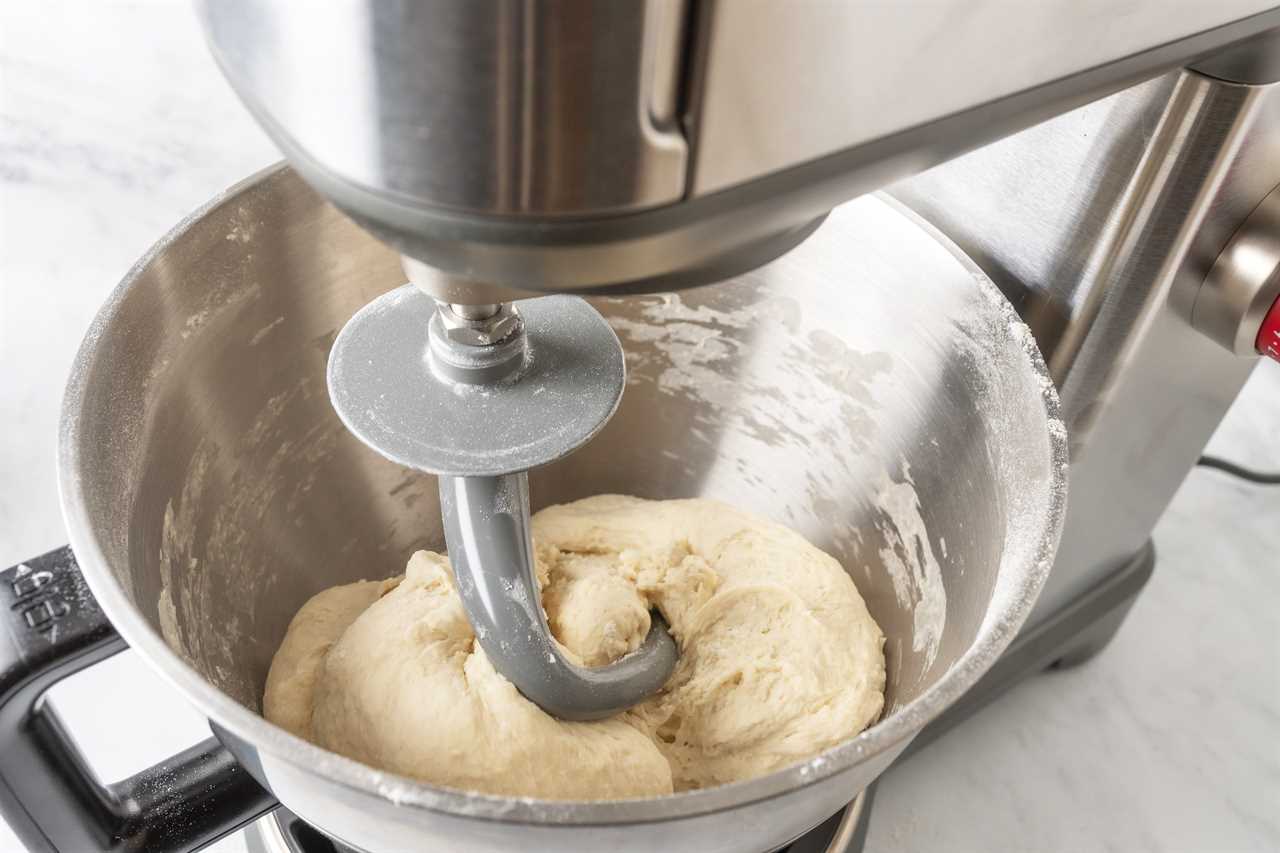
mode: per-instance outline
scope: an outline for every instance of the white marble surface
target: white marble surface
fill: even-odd
[[[875,805],[871,851],[1103,850],[1260,851],[1280,849],[1280,490],[1248,486],[1213,472],[1193,472],[1155,534],[1160,553],[1156,576],[1116,641],[1101,657],[1080,669],[1035,678],[887,775]],[[0,560],[7,564],[63,543],[54,479],[54,435],[62,383],[79,340],[97,306],[133,261],[176,220],[216,192],[278,157],[218,77],[185,2],[24,2],[0,1],[0,425]],[[59,687],[54,698],[104,777],[118,778],[208,734],[200,717],[128,652]],[[1252,465],[1280,469],[1280,367],[1262,367],[1212,444],[1214,450]],[[13,836],[0,823],[0,850],[18,849]],[[229,838],[217,850],[243,850],[240,838]]]

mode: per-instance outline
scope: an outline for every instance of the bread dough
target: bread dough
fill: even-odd
[[[380,768],[441,785],[490,793],[560,799],[604,799],[649,796],[749,779],[806,759],[855,735],[877,718],[884,702],[883,638],[850,578],[837,561],[783,526],[708,499],[656,501],[607,494],[541,510],[532,520],[542,600],[554,635],[573,659],[593,666],[608,663],[638,647],[649,629],[651,606],[662,612],[681,651],[677,667],[661,692],[611,720],[567,723],[547,715],[498,674],[474,639],[445,557],[421,550],[413,555],[402,578],[337,586],[312,597],[295,616],[268,675],[263,709],[269,720],[328,749]]]

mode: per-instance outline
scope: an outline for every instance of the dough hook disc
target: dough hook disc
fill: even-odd
[[[660,614],[651,613],[651,627],[641,647],[608,666],[590,669],[570,662],[553,638],[540,602],[531,537],[527,470],[556,460],[582,445],[601,429],[618,406],[625,383],[625,360],[616,335],[597,311],[577,296],[548,296],[519,302],[519,319],[512,334],[488,345],[460,344],[447,338],[435,301],[410,284],[380,296],[354,315],[337,336],[328,361],[330,398],[340,418],[357,437],[391,461],[438,476],[445,535],[458,590],[479,642],[493,665],[529,699],[561,719],[582,720],[607,717],[637,703],[660,688],[674,669],[678,651]],[[458,381],[471,370],[475,381]]]
[[[536,468],[567,455],[593,437],[616,411],[625,381],[625,363],[619,342],[605,320],[586,301],[574,296],[548,296],[517,302],[527,344],[525,363],[517,375],[504,381],[470,385],[445,377],[432,363],[427,332],[437,308],[434,300],[409,284],[376,298],[354,315],[338,334],[329,356],[328,383],[333,406],[350,431],[383,456],[407,467],[441,476],[493,476]]]

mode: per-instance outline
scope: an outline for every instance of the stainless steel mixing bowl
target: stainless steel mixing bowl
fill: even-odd
[[[1027,615],[1050,566],[1064,509],[1066,449],[1053,389],[1035,346],[1009,305],[972,263],[912,214],[879,197],[864,197],[839,210],[801,247],[755,273],[680,295],[596,300],[628,351],[629,384],[618,415],[585,449],[532,474],[534,508],[605,491],[655,498],[709,495],[788,524],[843,561],[887,636],[887,711],[871,729],[812,760],[747,782],[653,799],[606,802],[555,802],[487,796],[423,784],[358,764],[291,736],[258,715],[265,674],[291,616],[309,596],[331,585],[398,574],[413,549],[443,547],[435,482],[384,461],[346,432],[328,405],[325,359],[338,328],[365,302],[404,281],[395,256],[322,201],[288,169],[276,167],[246,181],[183,223],[137,265],[101,311],[81,349],[67,393],[60,440],[60,479],[70,539],[94,594],[125,639],[201,709],[241,764],[305,821],[363,850],[768,851],[821,822],[875,778],[925,724],[958,698],[992,664]]]

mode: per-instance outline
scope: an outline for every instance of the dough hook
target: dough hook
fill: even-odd
[[[678,652],[661,615],[652,611],[650,630],[639,648],[610,665],[590,669],[570,662],[554,640],[540,602],[531,536],[528,469],[554,461],[582,445],[603,427],[618,405],[625,382],[625,364],[620,344],[605,320],[584,299],[550,295],[513,304],[465,305],[440,304],[410,284],[366,304],[341,330],[329,355],[328,382],[334,408],[354,435],[391,461],[438,476],[445,535],[457,587],[477,638],[494,667],[532,701],[560,719],[597,720],[632,706],[660,688],[674,668]]]

